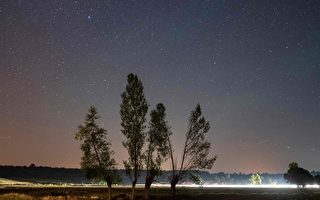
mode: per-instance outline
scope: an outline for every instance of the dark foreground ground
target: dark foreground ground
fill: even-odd
[[[177,200],[194,200],[198,199],[205,200],[320,200],[320,189],[281,189],[249,188],[177,188]],[[0,200],[9,199],[24,199],[28,200],[31,199],[48,200],[50,199],[55,200],[62,200],[98,199],[105,199],[106,195],[106,188],[100,187],[45,187],[41,186],[31,187],[21,187],[14,186],[10,187],[0,187]],[[163,200],[170,199],[170,193],[169,188],[152,188],[151,195],[152,199],[158,200],[163,199]],[[118,187],[113,189],[113,193],[114,199],[126,199],[124,194],[130,194],[130,189],[128,188]],[[137,199],[143,199],[143,188],[137,188]]]

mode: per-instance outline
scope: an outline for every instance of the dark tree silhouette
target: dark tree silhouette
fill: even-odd
[[[186,136],[182,158],[181,164],[179,168],[177,167],[177,163],[174,161],[173,150],[170,140],[169,134],[167,137],[172,168],[172,173],[170,182],[171,186],[172,199],[176,198],[175,197],[176,190],[176,186],[186,175],[190,175],[193,177],[192,173],[202,169],[211,169],[217,157],[215,156],[210,156],[211,143],[206,140],[206,135],[210,128],[209,122],[202,116],[201,108],[198,103],[195,108],[191,113],[189,120],[188,130]]]
[[[138,79],[137,75],[131,74],[128,75],[126,88],[125,89],[121,96],[122,98],[122,102],[120,106],[120,110],[122,131],[126,139],[123,143],[123,146],[127,149],[129,156],[128,160],[124,162],[125,169],[127,174],[131,180],[132,184],[132,190],[131,199],[133,200],[135,197],[135,187],[139,176],[143,166],[143,156],[142,149],[145,142],[146,135],[145,130],[146,114],[148,110],[148,106],[144,95],[142,82]]]
[[[288,183],[295,184],[299,187],[305,187],[305,185],[309,184],[313,184],[314,182],[313,176],[310,173],[310,172],[298,166],[299,165],[295,162],[293,162],[289,164],[289,168],[287,172],[287,173],[284,174],[284,178]]]
[[[33,168],[37,166],[33,163],[28,166],[31,168]]]
[[[168,157],[169,153],[169,146],[167,138],[171,134],[166,119],[165,106],[161,103],[156,105],[156,109],[151,111],[150,115],[151,119],[149,125],[149,129],[147,137],[148,146],[144,156],[145,156],[146,175],[145,186],[145,199],[149,200],[150,198],[149,192],[151,185],[158,175],[159,176],[161,173],[161,167],[162,163],[166,161]]]
[[[108,188],[108,198],[111,199],[111,187],[114,182],[119,180],[115,170],[116,163],[113,157],[114,152],[110,149],[111,145],[107,137],[107,132],[105,129],[98,127],[96,120],[99,119],[96,108],[91,106],[89,112],[86,116],[84,125],[80,125],[76,134],[75,132],[75,138],[82,142],[81,147],[83,154],[81,161],[81,167],[85,172],[87,178],[92,179],[102,179],[107,182]]]

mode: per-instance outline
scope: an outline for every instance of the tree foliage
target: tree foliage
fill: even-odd
[[[132,182],[132,200],[134,197],[135,185],[136,185],[139,174],[143,167],[143,156],[142,149],[145,142],[146,135],[145,130],[146,114],[148,110],[147,102],[144,96],[143,87],[142,82],[138,79],[137,75],[131,74],[128,75],[125,91],[121,94],[122,100],[120,107],[120,109],[122,132],[126,139],[123,142],[123,146],[127,149],[129,156],[128,160],[124,161],[124,165],[127,173]]]
[[[211,169],[216,159],[217,156],[209,157],[210,149],[211,145],[209,141],[207,141],[205,137],[210,128],[209,122],[202,116],[201,108],[199,103],[191,113],[189,120],[189,127],[186,135],[186,139],[184,149],[181,166],[180,171],[182,173],[192,170],[199,169]]]
[[[171,144],[170,146],[171,150],[169,151],[171,154],[170,159],[171,157],[172,169],[171,185],[172,195],[174,199],[175,193],[175,188],[176,184],[182,180],[185,176],[185,175],[194,171],[205,169],[212,169],[213,165],[217,158],[216,156],[210,156],[211,143],[206,140],[206,136],[210,128],[209,122],[202,116],[201,106],[197,104],[194,110],[193,109],[189,118],[189,123],[185,141],[181,164],[179,169],[177,169],[172,152],[173,152]]]
[[[255,173],[257,174],[252,174],[249,180],[250,184],[255,185],[260,185],[262,183],[262,179],[260,175],[261,174]]]
[[[161,168],[161,164],[167,160],[169,153],[169,145],[167,140],[167,136],[171,134],[166,119],[165,106],[161,103],[156,105],[156,109],[151,111],[150,115],[151,119],[149,125],[149,129],[147,139],[148,147],[145,153],[145,162],[147,173],[151,173],[156,176],[160,174]]]
[[[314,183],[314,181],[313,177],[308,170],[302,169],[304,168],[299,167],[297,163],[294,162],[289,164],[289,168],[287,172],[287,173],[284,174],[284,178],[288,183],[295,184],[299,187],[305,187],[305,185]]]
[[[202,177],[198,174],[195,174],[191,173],[190,175],[190,179],[193,180],[191,181],[197,185],[203,186],[204,181],[203,181]]]
[[[171,133],[167,124],[166,117],[165,109],[164,104],[160,103],[156,105],[156,109],[152,110],[150,114],[150,118],[149,129],[147,136],[147,140],[148,146],[146,151],[144,155],[145,161],[146,171],[145,194],[145,199],[149,199],[149,190],[151,185],[155,178],[161,174],[161,167],[162,163],[168,159],[169,151],[169,144],[167,138]]]
[[[98,126],[96,121],[100,118],[97,114],[97,111],[95,107],[91,106],[89,112],[86,116],[84,125],[79,125],[77,134],[75,132],[75,138],[82,142],[81,147],[83,154],[81,161],[81,167],[85,172],[87,178],[92,179],[102,179],[107,182],[110,191],[111,186],[114,182],[119,180],[115,172],[116,163],[113,157],[114,152],[111,149],[111,144],[107,137],[107,131],[104,129]]]

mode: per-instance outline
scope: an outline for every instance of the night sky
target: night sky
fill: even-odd
[[[82,123],[90,105],[96,106],[101,116],[100,125],[107,129],[120,167],[128,155],[122,144],[123,136],[120,130],[120,95],[124,90],[127,73],[136,73],[144,84],[146,97],[152,110],[157,102],[163,102],[167,109],[167,119],[172,128],[176,157],[180,156],[189,114],[197,103],[201,104],[204,115],[211,122],[210,140],[213,146],[213,153],[219,156],[212,172],[285,172],[289,162],[296,161],[307,170],[320,170],[320,1],[314,0],[233,1],[229,0],[198,1],[73,1],[69,0],[63,1],[1,0],[0,5],[0,165],[39,165],[73,167],[80,167],[80,144],[73,138],[78,125]]]

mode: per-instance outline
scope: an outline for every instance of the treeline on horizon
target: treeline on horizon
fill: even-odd
[[[29,182],[38,183],[73,184],[105,184],[101,182],[97,182],[87,179],[85,173],[81,169],[75,168],[53,167],[29,165],[31,166],[20,166],[0,165],[0,177],[9,179],[29,181]],[[250,184],[250,180],[249,180],[253,173],[226,173],[222,172],[216,173],[211,173],[207,171],[201,171],[199,175],[201,179],[203,184],[233,184],[237,185],[244,184]],[[285,184],[286,182],[283,177],[284,173],[259,173],[262,178],[262,184]],[[159,178],[159,183],[169,184],[169,179],[171,174],[171,170],[163,170],[162,174]],[[126,175],[124,169],[118,169],[117,172],[122,179],[122,184],[130,184],[130,180]],[[146,174],[145,170],[143,170],[138,180],[138,184],[143,184],[145,180]],[[312,171],[311,174],[314,175],[320,175],[320,171]],[[193,183],[193,181],[188,179],[183,183],[187,184]]]

